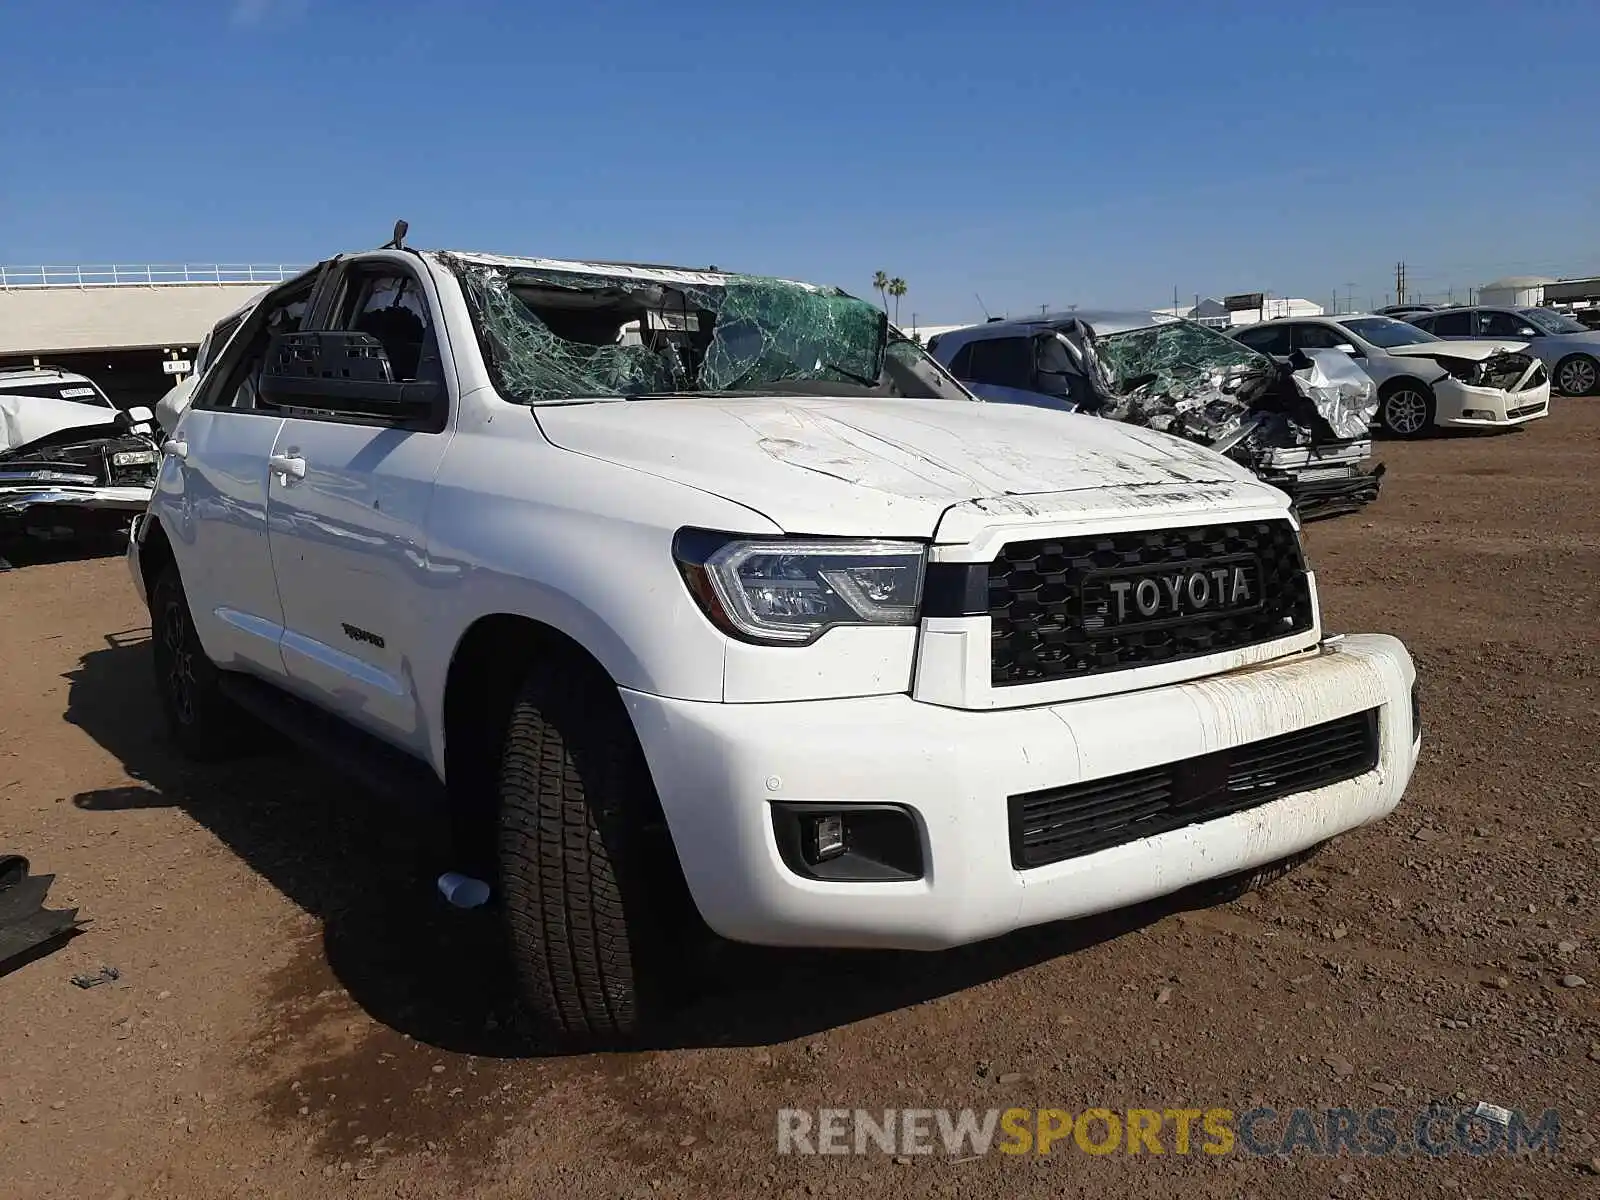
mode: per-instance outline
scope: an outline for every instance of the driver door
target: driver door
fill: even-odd
[[[425,755],[430,747],[410,669],[419,640],[428,636],[424,599],[429,593],[426,528],[434,481],[450,437],[447,406],[432,429],[400,428],[382,420],[316,410],[313,397],[283,420],[273,449],[268,518],[272,562],[283,607],[282,654],[291,690],[402,748]],[[381,341],[394,381],[449,379],[441,358],[437,299],[431,280],[405,256],[354,260],[314,318],[321,329],[366,332]]]

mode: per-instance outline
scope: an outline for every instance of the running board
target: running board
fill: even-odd
[[[249,674],[220,670],[218,684],[224,695],[239,707],[302,748],[327,761],[332,767],[375,794],[389,798],[409,798],[432,802],[442,801],[446,790],[429,765],[348,722]]]

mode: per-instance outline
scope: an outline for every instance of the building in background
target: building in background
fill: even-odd
[[[1591,315],[1590,310],[1600,309],[1600,277],[1591,276],[1582,278],[1568,278],[1545,284],[1542,288],[1542,301],[1545,305],[1568,312],[1584,314],[1585,319]]]
[[[88,376],[120,407],[154,406],[173,384],[191,372],[193,351],[217,321],[233,312],[265,287],[298,273],[298,266],[274,265],[0,267],[0,367],[51,365]]]
[[[1507,277],[1484,285],[1478,291],[1477,302],[1481,304],[1521,307],[1533,307],[1546,303],[1546,289],[1560,281],[1548,277],[1528,275]]]
[[[1226,296],[1220,299],[1208,297],[1191,306],[1165,307],[1151,310],[1159,314],[1186,318],[1217,328],[1238,327],[1280,317],[1304,317],[1325,315],[1324,306],[1303,298],[1274,297],[1266,293],[1244,293]]]

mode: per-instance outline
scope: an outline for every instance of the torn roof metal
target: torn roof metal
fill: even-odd
[[[1075,310],[1045,313],[1038,316],[992,321],[980,326],[963,328],[963,341],[1020,336],[1046,329],[1069,327],[1075,322],[1081,322],[1097,336],[1106,336],[1170,323],[1180,319],[1169,315],[1147,310]]]
[[[424,252],[447,266],[450,262],[518,271],[560,272],[611,279],[618,278],[657,283],[705,287],[725,287],[732,280],[776,282],[818,293],[839,291],[808,282],[778,277],[650,264],[640,264],[591,260],[567,260],[514,256],[472,251],[441,250]]]

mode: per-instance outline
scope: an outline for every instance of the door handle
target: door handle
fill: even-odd
[[[164,456],[181,460],[186,460],[188,453],[188,446],[185,440],[173,439],[164,443],[162,449]]]
[[[304,479],[306,472],[306,464],[303,457],[296,455],[287,455],[274,454],[268,457],[269,470],[284,477],[286,482],[289,478]]]

